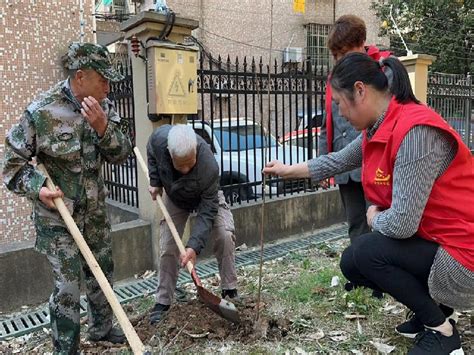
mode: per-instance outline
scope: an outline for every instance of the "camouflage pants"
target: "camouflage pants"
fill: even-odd
[[[222,191],[219,191],[219,207],[210,236],[214,243],[214,251],[218,264],[219,272],[221,279],[221,288],[230,290],[237,288],[237,276],[235,266],[235,246],[234,223],[232,214],[226,202]],[[161,256],[160,260],[159,281],[156,296],[156,302],[167,305],[171,304],[176,286],[179,270],[179,251],[167,223],[162,219],[160,230],[160,248]],[[189,212],[175,206],[165,193],[163,193],[163,201],[175,225],[179,235],[181,236],[189,216]]]
[[[94,338],[101,338],[111,330],[113,313],[105,297],[93,275],[82,256],[72,237],[66,228],[59,226],[45,226],[37,222],[37,249],[46,254],[52,268],[54,276],[54,290],[49,300],[50,318],[54,348],[56,354],[76,354],[79,348],[80,338],[80,297],[81,269],[83,272],[85,281],[88,310],[89,325],[88,330],[89,335]],[[108,223],[97,224],[90,221],[85,223],[83,233],[85,239],[105,275],[110,282],[112,281],[113,263],[111,249],[111,238]]]

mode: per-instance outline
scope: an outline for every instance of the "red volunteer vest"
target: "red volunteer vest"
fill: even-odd
[[[368,141],[364,130],[363,137],[363,150],[362,181],[365,195],[368,200],[384,209],[390,208],[392,201],[392,184],[394,165],[399,146],[410,129],[417,125],[426,125],[439,128],[448,133],[455,138],[458,144],[458,150],[452,162],[443,174],[435,181],[421,219],[417,233],[420,237],[440,244],[454,258],[469,270],[474,271],[474,159],[470,151],[457,133],[444,119],[431,109],[424,105],[411,104],[400,104],[392,97],[384,120],[372,138]]]
[[[328,153],[333,151],[332,143],[333,141],[333,131],[332,108],[332,92],[331,87],[328,80],[326,87],[325,103],[326,121],[327,146]],[[377,47],[373,46],[366,47],[366,51],[369,56],[375,60],[379,61],[382,57],[384,58],[389,57],[392,53],[389,51],[380,51]]]

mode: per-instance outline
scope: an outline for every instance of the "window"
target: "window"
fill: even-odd
[[[214,133],[221,146],[224,151],[239,151],[256,149],[260,149],[271,146],[272,147],[277,146],[277,142],[273,136],[265,137],[261,136],[261,126],[256,125],[254,126],[247,125],[238,127],[234,126],[230,128],[229,127],[217,128],[214,129]]]
[[[327,39],[328,35],[331,25],[328,25],[311,23],[306,25],[307,33],[307,53],[310,58],[312,64],[316,66],[319,69],[323,68],[328,70],[330,63],[330,58],[329,51],[327,47]]]

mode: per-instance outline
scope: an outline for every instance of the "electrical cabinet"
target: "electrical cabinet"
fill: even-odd
[[[147,64],[149,115],[152,116],[178,114],[197,114],[197,77],[198,47],[180,45],[164,42],[152,42],[147,49]]]

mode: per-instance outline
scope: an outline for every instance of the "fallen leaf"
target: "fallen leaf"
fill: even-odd
[[[340,280],[338,276],[333,276],[331,282],[331,287],[335,287],[339,285],[340,284]]]
[[[392,352],[395,348],[395,346],[391,346],[378,341],[370,341],[370,342],[377,350],[383,354],[388,354]]]
[[[397,305],[392,305],[394,304],[390,305],[390,304],[385,306],[381,309],[385,312],[391,312],[392,310],[397,308]]]
[[[294,349],[296,353],[301,354],[307,354],[306,351],[305,351],[302,349],[298,347],[297,347]]]
[[[362,335],[363,332],[362,327],[358,319],[357,321],[357,329],[359,334]]]
[[[350,349],[351,353],[358,355],[363,355],[363,352],[360,351],[355,349],[351,349],[351,351]]]
[[[318,330],[317,332],[310,334],[307,337],[308,340],[319,340],[323,338],[324,338],[325,335],[323,331],[322,330]]]
[[[404,309],[402,308],[397,308],[393,310],[392,309],[391,314],[396,315],[397,315],[404,312]]]
[[[237,247],[236,246],[236,251],[244,251],[248,249],[248,247],[244,242],[243,244]]]
[[[312,294],[319,295],[323,295],[327,293],[327,289],[323,287],[318,287],[320,286],[316,287],[315,287],[311,290]]]
[[[329,332],[328,335],[330,339],[336,342],[341,342],[345,341],[350,338],[349,337],[345,331],[331,331],[333,332]]]
[[[187,335],[192,338],[197,339],[203,338],[207,337],[210,333],[211,332],[206,332],[199,334],[194,334],[186,332],[183,332]]]
[[[152,277],[156,275],[156,270],[150,271],[152,270],[147,270],[142,276],[143,279],[147,279]]]

